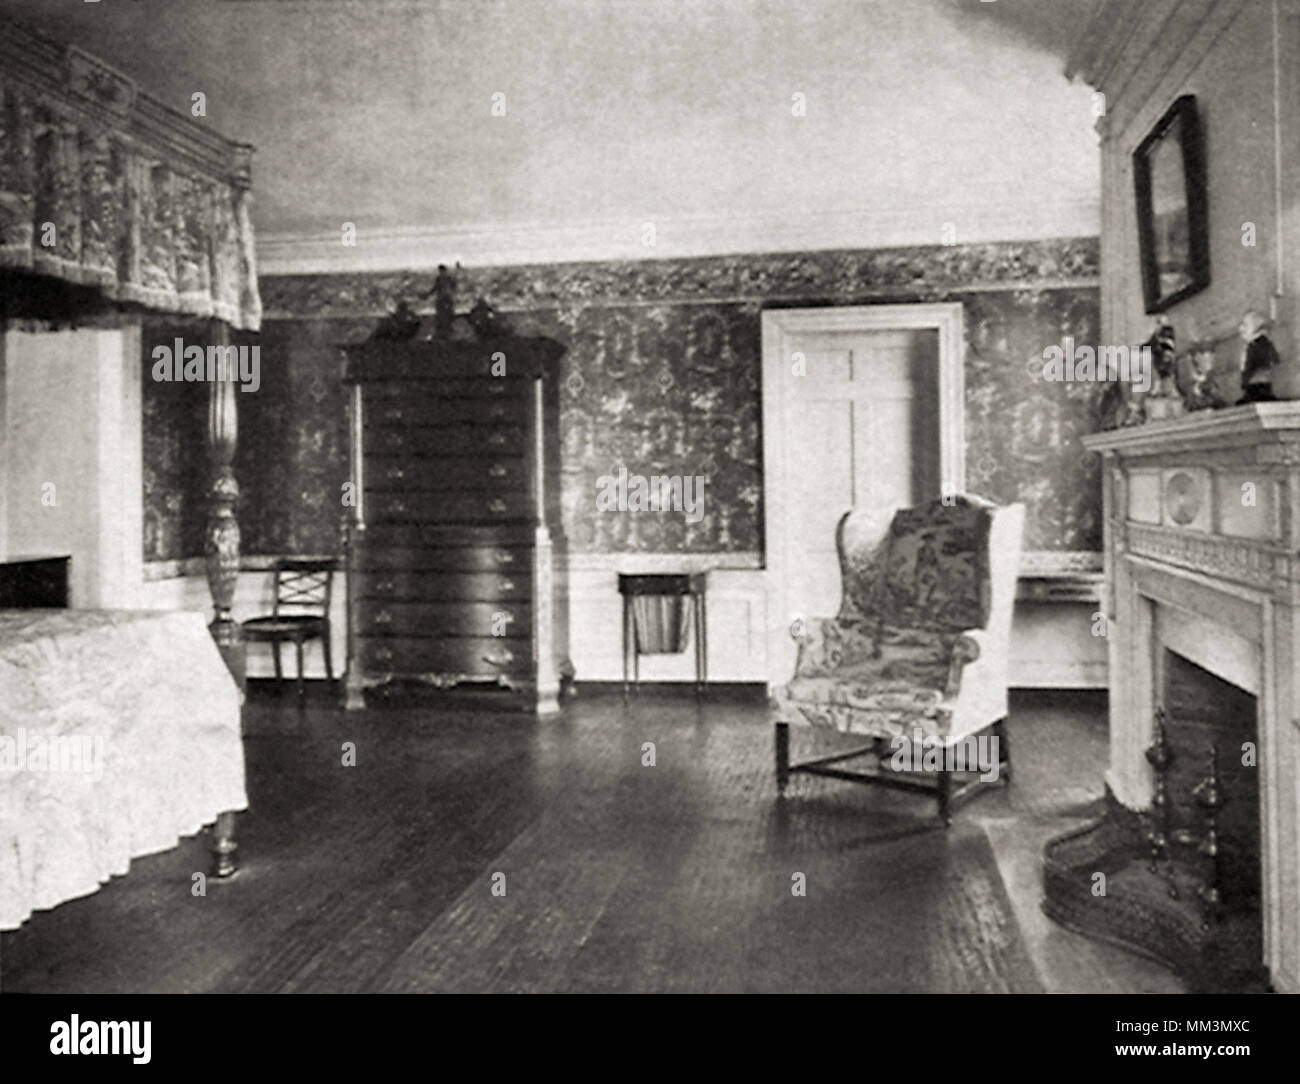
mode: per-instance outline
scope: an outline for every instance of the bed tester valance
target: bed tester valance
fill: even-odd
[[[0,267],[21,269],[100,289],[107,297],[159,311],[222,319],[238,329],[257,330],[261,316],[250,209],[251,146],[226,140],[205,125],[143,94],[132,80],[75,47],[62,45],[13,20],[0,17]]]

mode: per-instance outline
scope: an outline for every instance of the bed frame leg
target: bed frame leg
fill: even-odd
[[[239,868],[238,857],[238,844],[235,838],[236,814],[232,811],[219,813],[213,830],[211,851],[213,860],[211,876],[216,879],[224,879],[233,876]]]

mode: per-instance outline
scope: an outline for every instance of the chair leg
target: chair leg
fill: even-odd
[[[1003,718],[994,724],[993,732],[998,741],[999,770],[1008,786],[1012,784],[1012,768],[1010,756],[1010,745],[1006,725],[1007,719]]]
[[[936,776],[936,784],[938,799],[938,809],[940,818],[946,827],[951,825],[951,811],[952,773],[940,768]]]
[[[298,637],[295,641],[297,668],[297,683],[298,703],[300,710],[305,704],[304,657],[304,641]]]
[[[775,759],[778,796],[784,796],[789,777],[789,724],[784,722],[776,722],[775,727]]]
[[[331,639],[330,625],[327,621],[324,625],[324,629],[322,638],[326,672],[328,681],[332,684],[334,680],[334,676],[332,668]]]
[[[277,682],[277,693],[280,692],[278,683],[283,680],[282,668],[280,651],[281,641],[277,639],[271,641],[271,645],[273,658],[275,677]]]

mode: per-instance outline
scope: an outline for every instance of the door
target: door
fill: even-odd
[[[769,682],[788,681],[795,659],[789,626],[798,616],[833,616],[842,598],[834,528],[850,507],[876,510],[883,530],[893,510],[939,496],[947,484],[960,490],[960,479],[945,475],[944,398],[951,393],[942,363],[945,329],[931,323],[897,326],[896,310],[912,306],[882,306],[851,310],[802,310],[765,316],[788,319],[777,335],[765,335],[765,376],[764,401],[769,505],[767,519],[768,576],[780,580],[768,598],[777,605],[769,618],[775,651],[769,651]],[[778,337],[784,372],[776,373],[766,348]],[[908,311],[908,321],[919,324],[915,312]],[[818,315],[832,325],[817,325]]]
[[[798,513],[789,522],[788,603],[793,613],[829,616],[838,610],[841,594],[834,528],[849,508],[878,510],[884,527],[892,510],[940,495],[938,464],[937,334],[931,329],[813,332],[794,336],[794,350],[803,355],[806,373],[790,381],[786,423],[786,475],[796,481]]]

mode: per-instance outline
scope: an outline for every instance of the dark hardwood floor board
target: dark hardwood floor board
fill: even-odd
[[[1027,991],[1049,989],[1149,989],[1151,973],[1036,921],[1038,887],[1033,877],[1044,832],[1075,823],[1099,790],[1107,755],[1102,707],[1019,698],[1012,719],[1017,783],[960,809],[951,830],[940,828],[932,798],[797,776],[785,801],[775,797],[771,727],[763,705],[713,694],[698,706],[687,695],[642,692],[625,705],[616,694],[579,695],[559,718],[540,721],[520,713],[390,705],[355,713],[255,699],[246,710],[250,811],[240,819],[242,872],[198,900],[190,895],[191,874],[208,864],[203,837],[133,863],[130,874],[3,935],[4,989],[38,991],[530,992],[787,991]],[[356,767],[339,763],[343,741],[356,742]],[[807,875],[807,895],[790,894],[794,872]],[[492,873],[506,874],[506,896],[492,896]],[[644,742],[655,743],[655,766],[642,764]]]
[[[223,983],[225,989],[330,992],[371,989],[429,921],[477,877],[484,857],[502,850],[542,809],[532,778],[528,741],[516,724],[458,716],[444,720],[451,742],[437,743],[436,715],[395,712],[365,720],[332,722],[359,736],[357,767],[328,771],[344,792],[331,800],[325,818],[314,825],[319,837],[310,845],[311,887],[274,948]],[[476,746],[491,748],[492,756],[465,754]],[[319,740],[337,750],[337,733]],[[447,756],[430,756],[433,747],[446,748]]]
[[[449,908],[423,931],[407,952],[394,962],[389,979],[379,988],[385,992],[528,992],[553,989],[554,976],[597,920],[623,871],[619,855],[604,855],[585,849],[581,839],[570,836],[563,863],[552,860],[556,829],[573,824],[568,818],[544,816],[524,831],[508,849],[490,862]],[[493,895],[494,878],[503,873],[505,895]]]

